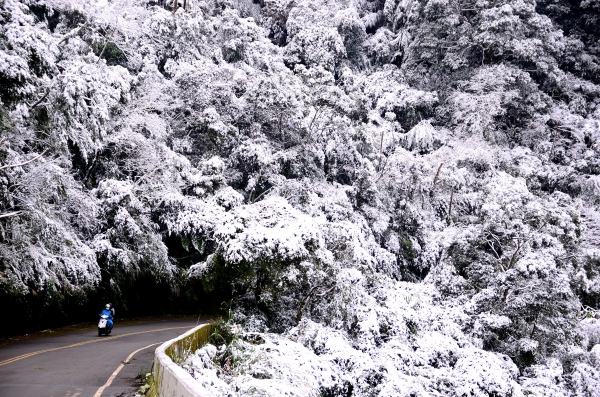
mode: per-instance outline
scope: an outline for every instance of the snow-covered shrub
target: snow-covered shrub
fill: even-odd
[[[429,151],[433,148],[434,138],[436,134],[435,129],[429,122],[425,121],[421,122],[414,127],[405,135],[404,139],[404,143],[405,147],[409,150],[416,150],[420,152],[425,153]]]

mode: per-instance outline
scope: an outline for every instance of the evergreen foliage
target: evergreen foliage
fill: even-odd
[[[303,395],[352,396],[599,396],[600,384],[600,147],[600,7],[595,0],[504,0],[471,2],[454,0],[319,1],[309,0],[188,0],[184,3],[98,0],[0,0],[0,296],[33,327],[44,325],[43,313],[73,312],[105,298],[132,309],[161,302],[160,310],[185,310],[190,302],[206,299],[203,310],[231,300],[233,317],[226,344],[215,340],[187,363],[191,373],[212,379],[214,391]],[[306,366],[276,354],[277,343],[305,360]],[[277,372],[265,356],[284,368]]]

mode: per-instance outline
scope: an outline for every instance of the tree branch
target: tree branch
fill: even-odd
[[[22,163],[15,164],[11,164],[0,167],[0,171],[5,169],[18,167],[26,165],[36,160],[44,155],[48,149],[45,149],[41,154],[37,156],[32,159]]]
[[[490,248],[491,248],[494,253],[496,257],[496,259],[500,259],[500,256],[496,250],[493,246],[493,244],[491,244],[489,240],[486,240],[486,242]]]
[[[32,105],[30,106],[30,110],[36,107],[46,99],[50,92],[50,89],[48,89],[48,91],[43,95],[41,99],[40,99]]]
[[[312,130],[313,124],[318,116],[322,109],[323,108],[316,108],[315,106],[315,113],[309,125],[308,130],[308,140],[311,141],[312,139]]]
[[[89,21],[87,22],[77,29],[73,30],[67,34],[64,38],[60,40],[57,44],[58,45],[62,44],[64,42],[70,38],[78,34],[82,29],[88,25]]]
[[[264,191],[251,201],[251,203],[255,203],[256,202],[263,196],[267,193],[268,193],[274,188],[272,187]],[[254,190],[255,189],[251,190],[254,191]]]
[[[382,168],[380,169],[380,173],[378,177],[375,182],[376,183],[380,182],[379,181],[383,176],[386,170],[387,165],[388,161],[388,160],[390,156],[387,156],[385,159],[385,161]],[[380,162],[381,163],[381,159]],[[380,165],[381,168],[381,164]]]
[[[298,309],[296,317],[296,324],[299,324],[301,320],[303,311],[308,304],[310,300],[317,290],[321,288],[326,284],[322,283],[312,287],[309,291],[308,293],[303,299]],[[335,284],[334,286],[318,296],[321,297],[335,289]]]
[[[5,214],[0,214],[0,219],[2,218],[6,218],[11,217],[18,216],[24,212],[22,211],[13,211],[15,212],[3,213]]]
[[[94,63],[97,64],[99,62],[103,55],[106,49],[108,44],[111,41],[107,40],[101,51],[101,52],[98,57],[97,61]]]

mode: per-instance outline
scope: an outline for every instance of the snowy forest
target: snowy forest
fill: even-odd
[[[600,397],[600,1],[594,0],[237,0],[0,0],[0,297],[5,314],[2,333],[21,332],[70,321],[109,299],[125,313],[221,311],[224,316],[212,341],[186,361],[185,368],[216,395],[225,396],[542,396]]]

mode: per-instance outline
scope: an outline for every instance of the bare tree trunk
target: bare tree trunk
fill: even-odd
[[[447,219],[448,224],[450,224],[451,220],[451,215],[453,200],[454,186],[451,187],[451,192],[449,204]]]
[[[432,197],[433,197],[434,193],[434,190],[439,180],[439,178],[443,164],[442,162],[439,166],[435,176],[434,179],[432,186],[429,192],[429,196]]]
[[[183,9],[186,10],[187,8],[187,0],[184,0],[183,3]]]
[[[510,292],[508,288],[506,289],[505,290],[503,294],[503,305],[505,305],[507,301],[509,295],[509,291]]]
[[[301,320],[303,311],[306,306],[308,303],[311,297],[316,290],[322,286],[320,283],[319,285],[312,287],[309,292],[303,299],[298,309],[296,316],[296,325],[298,325]]]
[[[516,262],[518,254],[522,246],[520,241],[517,241],[517,247],[510,259],[510,260],[506,268],[506,270],[511,269],[515,262]]]
[[[320,112],[320,109],[317,109],[315,106],[315,113],[312,119],[308,128],[308,137],[307,137],[309,142],[312,141],[312,132],[313,124],[318,116]]]
[[[281,111],[279,115],[278,122],[278,128],[279,132],[282,136],[283,137],[282,127],[282,123],[283,111]]]
[[[379,150],[380,154],[381,154],[383,146],[384,134],[384,130],[382,130],[380,142],[380,146]]]

